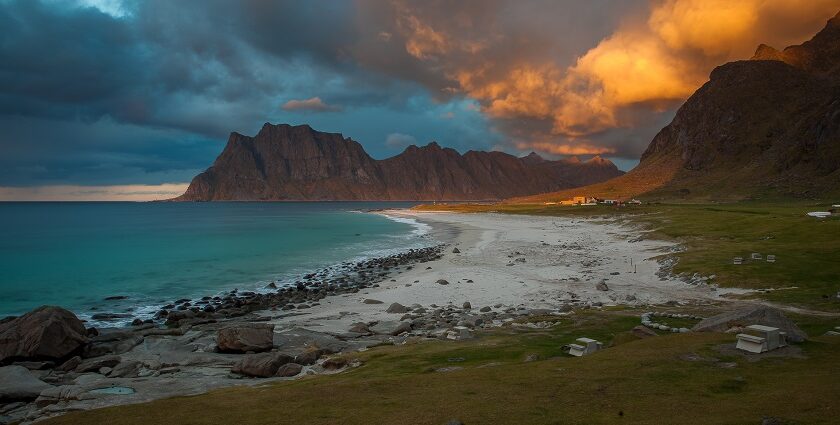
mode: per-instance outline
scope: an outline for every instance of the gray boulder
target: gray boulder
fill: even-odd
[[[379,300],[371,299],[366,299],[362,302],[365,304],[383,304],[383,302]]]
[[[384,335],[390,335],[395,336],[400,334],[404,332],[409,332],[411,329],[410,323],[401,321],[385,321],[377,323],[376,325],[370,327],[370,330],[374,333]]]
[[[450,283],[446,280],[444,279],[440,279],[435,282],[441,285],[447,285]]]
[[[288,363],[279,367],[276,373],[276,376],[283,377],[290,377],[295,376],[301,373],[303,367],[299,364],[295,363]]]
[[[42,391],[52,387],[52,386],[38,379],[27,369],[21,366],[6,366],[0,368],[0,402],[4,403],[9,402],[34,400],[39,396]]]
[[[601,280],[596,286],[596,289],[600,291],[609,291],[609,287],[607,285],[605,280]]]
[[[220,329],[217,335],[217,345],[219,351],[224,352],[244,353],[249,351],[258,352],[270,350],[273,346],[274,334],[274,325],[258,323],[249,323],[247,324],[240,324]]]
[[[78,350],[88,342],[84,325],[73,313],[60,307],[43,306],[22,316],[0,324],[0,364],[10,359],[61,359]]]
[[[295,359],[289,355],[273,352],[266,353],[250,354],[246,355],[239,361],[234,364],[232,368],[232,372],[253,377],[271,377],[276,375],[280,367],[291,362]]]
[[[37,406],[42,408],[49,405],[64,401],[81,400],[86,392],[83,387],[76,385],[63,385],[61,386],[51,387],[42,391],[35,402]]]
[[[410,310],[406,307],[398,303],[392,303],[386,311],[388,313],[405,313],[409,311]]]
[[[110,355],[108,356],[102,356],[86,360],[80,363],[75,370],[77,373],[96,372],[100,371],[103,368],[113,368],[121,362],[121,357],[114,355]]]
[[[692,328],[693,331],[700,332],[724,332],[735,327],[742,327],[750,325],[764,325],[778,328],[782,331],[787,333],[787,340],[794,342],[803,342],[808,338],[807,334],[803,331],[792,321],[785,316],[781,311],[769,307],[759,306],[752,306],[746,308],[724,313],[702,320]]]

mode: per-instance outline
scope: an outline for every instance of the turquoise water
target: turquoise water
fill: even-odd
[[[406,249],[432,245],[432,241],[423,236],[423,225],[392,220],[380,215],[356,212],[360,210],[410,206],[404,203],[337,203],[0,203],[0,316],[17,315],[44,304],[63,306],[84,317],[97,312],[131,313],[141,316],[150,314],[156,307],[176,299],[218,294],[222,290],[263,288],[270,281],[288,282],[305,273],[345,261],[384,255]],[[113,296],[126,296],[125,300],[103,300]]]

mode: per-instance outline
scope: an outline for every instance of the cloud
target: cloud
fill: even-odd
[[[0,201],[148,201],[170,199],[183,194],[189,183],[175,183],[174,184],[144,185],[83,186],[71,185],[65,185],[30,187],[0,187]]]
[[[399,148],[414,144],[416,144],[416,140],[413,136],[405,134],[399,133],[392,133],[387,135],[385,142],[385,145],[390,148]]]
[[[299,111],[322,112],[334,112],[341,111],[342,108],[324,103],[319,97],[312,97],[312,98],[301,100],[290,100],[283,104],[281,108],[286,111]]]
[[[549,142],[538,142],[531,141],[527,142],[521,142],[517,144],[517,148],[523,151],[530,149],[534,149],[543,152],[556,155],[591,155],[610,154],[615,152],[615,149],[593,145],[589,143],[581,142],[574,144],[561,144]]]

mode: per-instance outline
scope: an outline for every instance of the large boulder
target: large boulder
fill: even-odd
[[[219,351],[224,352],[244,353],[249,351],[258,352],[267,351],[273,348],[274,330],[274,325],[257,323],[251,323],[249,324],[240,324],[220,329],[217,336],[217,344]]]
[[[276,375],[280,367],[286,364],[293,362],[294,358],[288,355],[275,352],[263,353],[245,355],[242,359],[235,363],[232,368],[232,372],[253,377],[271,377]]]
[[[0,324],[0,364],[12,359],[61,359],[78,350],[88,342],[84,325],[73,313],[60,307],[42,306],[18,318]]]
[[[21,366],[8,366],[4,367],[0,367],[0,403],[19,401],[27,401],[36,399],[42,391],[52,387],[52,386],[38,379],[27,369]]]
[[[782,331],[787,333],[787,341],[802,342],[808,338],[807,334],[800,329],[794,322],[789,319],[779,310],[767,307],[759,306],[752,306],[746,308],[724,313],[702,320],[692,328],[693,331],[702,332],[725,332],[729,329],[743,327],[751,325],[764,325],[778,328]]]

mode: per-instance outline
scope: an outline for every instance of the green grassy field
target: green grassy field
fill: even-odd
[[[51,424],[136,424],[165,423],[192,424],[225,423],[278,424],[445,424],[454,417],[466,424],[586,424],[603,423],[760,424],[763,417],[777,417],[787,423],[808,424],[835,423],[840,393],[840,363],[836,362],[840,337],[821,337],[798,346],[796,356],[749,361],[743,356],[718,348],[735,340],[732,334],[670,334],[641,340],[626,332],[638,323],[638,311],[610,312],[580,312],[546,330],[524,330],[504,329],[483,334],[479,339],[459,342],[429,342],[381,347],[354,355],[365,363],[349,372],[251,388],[230,388],[199,396],[174,398],[145,404],[73,413],[44,422]],[[594,337],[614,344],[601,352],[580,359],[561,354],[561,346],[580,336]],[[828,328],[829,322],[811,319],[810,327]],[[537,361],[524,361],[530,354],[539,356]]]
[[[828,206],[805,203],[759,203],[744,202],[733,204],[700,205],[690,204],[654,204],[619,208],[604,206],[574,207],[511,204],[481,205],[439,205],[422,207],[467,212],[492,211],[505,213],[568,216],[597,216],[620,217],[643,225],[654,231],[650,236],[680,241],[687,249],[675,255],[680,259],[674,269],[674,273],[716,275],[712,282],[724,287],[761,288],[774,288],[778,290],[751,296],[773,302],[789,304],[804,308],[836,312],[840,311],[840,300],[836,297],[840,288],[840,218],[817,219],[804,215],[808,211],[825,210]],[[749,261],[752,252],[777,255],[777,262]],[[739,256],[747,261],[739,266],[733,265],[733,258]]]

